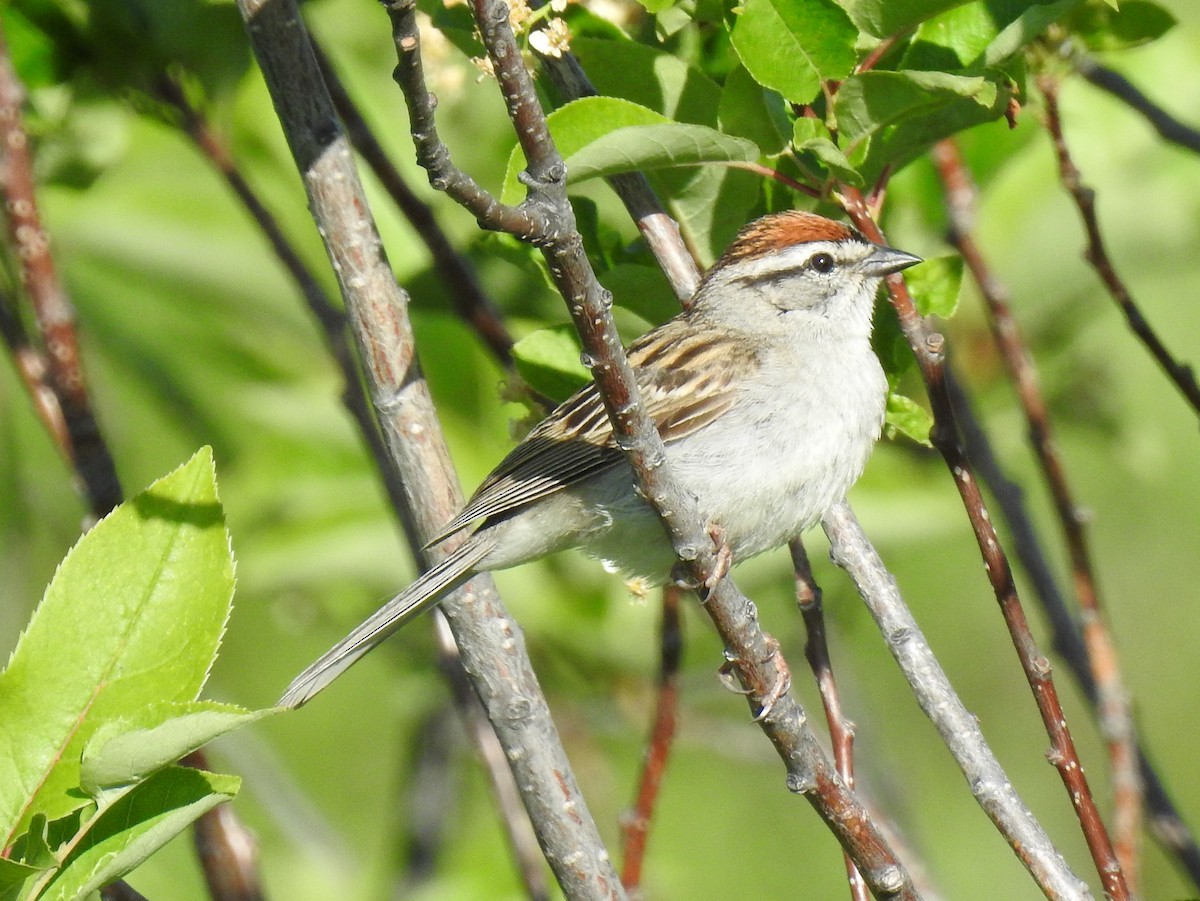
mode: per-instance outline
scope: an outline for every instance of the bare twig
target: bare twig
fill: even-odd
[[[7,292],[0,291],[0,336],[8,348],[18,372],[32,401],[34,410],[57,448],[69,462],[69,436],[58,397],[49,381],[49,364],[43,351],[34,344]]]
[[[887,281],[891,299],[907,338],[917,358],[930,399],[935,421],[930,437],[953,475],[984,561],[984,565],[1052,744],[1050,759],[1059,772],[1078,817],[1106,893],[1116,899],[1128,899],[1128,890],[1106,829],[1088,785],[1051,674],[1050,661],[1042,655],[1031,632],[1013,578],[1011,568],[989,516],[971,466],[961,446],[945,380],[943,335],[931,331],[916,309],[901,276],[890,276]],[[860,191],[844,185],[843,196],[847,212],[867,238],[883,243],[884,236],[869,213]]]
[[[407,505],[423,535],[433,534],[462,504],[426,385],[420,375],[407,312],[407,299],[388,268],[347,141],[340,128],[293,0],[239,0],[239,7],[307,192],[311,209],[338,278],[370,390],[394,464],[404,479]],[[526,653],[522,634],[502,607],[490,579],[481,576],[448,597],[442,603],[474,687],[502,743],[543,850],[567,896],[574,898],[620,898],[619,882],[573,776]],[[459,183],[465,195],[481,198],[485,210],[493,203],[474,183]],[[506,208],[497,212],[513,225],[531,224],[524,214]],[[429,147],[437,153],[436,135]],[[440,551],[453,551],[450,541]]]
[[[47,364],[46,381],[55,394],[66,429],[66,445],[61,447],[74,466],[82,493],[93,516],[100,519],[121,501],[121,489],[113,458],[103,438],[91,406],[80,353],[74,309],[59,279],[38,209],[31,154],[21,112],[26,93],[12,65],[3,31],[0,29],[0,191],[3,195],[10,245],[19,263],[22,285],[31,302],[35,314]],[[59,429],[50,430],[55,439],[63,437]]]
[[[429,251],[439,272],[449,288],[456,312],[474,331],[505,367],[511,367],[513,340],[502,320],[500,312],[481,286],[471,265],[453,246],[434,215],[433,210],[414,193],[377,139],[319,43],[314,40],[313,49],[335,108],[346,129],[347,136]]]
[[[100,891],[101,898],[105,901],[148,901],[145,897],[123,881],[120,881],[103,887]]]
[[[384,2],[392,21],[399,62],[396,77],[406,95],[419,161],[430,169],[431,180],[476,213],[484,227],[506,230],[543,248],[552,278],[567,301],[619,445],[624,448],[644,495],[660,515],[675,548],[695,583],[703,586],[718,569],[718,551],[701,520],[694,498],[679,489],[667,469],[662,442],[639,401],[637,386],[610,315],[611,299],[596,280],[583,249],[565,191],[565,166],[550,137],[537,96],[508,23],[508,8],[502,0],[474,0],[475,18],[528,165],[522,179],[529,193],[520,207],[505,207],[486,194],[450,161],[447,149],[436,139],[432,100],[422,78],[413,0]],[[788,675],[776,642],[759,629],[754,609],[725,576],[701,595],[726,645],[726,655],[763,727],[787,764],[789,786],[808,797],[844,846],[850,849],[873,890],[886,896],[912,897],[911,881],[887,848],[880,832],[831,768],[795,700],[787,693]]]
[[[1193,152],[1200,153],[1200,131],[1181,122],[1155,103],[1121,74],[1099,63],[1092,57],[1081,51],[1068,53],[1069,59],[1079,73],[1090,83],[1120,100],[1145,118],[1163,139]]]
[[[258,841],[228,805],[221,805],[197,820],[194,826],[193,840],[212,901],[261,901],[265,898],[259,873]],[[205,758],[201,754],[198,759],[186,761],[191,765],[201,767]]]
[[[1083,183],[1081,175],[1072,158],[1063,131],[1058,98],[1059,83],[1052,75],[1041,74],[1037,82],[1044,99],[1046,111],[1046,123],[1055,151],[1062,182],[1077,207],[1087,235],[1087,246],[1084,256],[1096,271],[1111,296],[1123,313],[1130,328],[1196,413],[1200,415],[1200,386],[1191,367],[1176,360],[1141,311],[1107,253],[1095,209],[1095,192]]]
[[[1075,591],[1081,612],[1083,637],[1096,690],[1100,727],[1108,746],[1114,795],[1114,846],[1128,882],[1136,891],[1142,796],[1132,710],[1120,672],[1115,644],[1103,616],[1092,557],[1084,529],[1086,517],[1075,501],[1068,482],[1034,364],[1008,302],[1006,291],[987,265],[975,240],[971,225],[977,196],[969,173],[954,141],[946,139],[934,147],[933,158],[946,190],[951,242],[960,251],[978,286],[989,313],[991,332],[1004,360],[1026,419],[1030,441],[1056,508],[1071,562]]]
[[[807,552],[801,539],[797,538],[788,544],[793,564],[797,604],[802,616],[808,638],[805,648],[805,655],[818,686],[824,708],[836,766],[840,775],[849,787],[855,787],[853,758],[854,724],[844,716],[829,653],[822,602],[822,592],[813,575]],[[854,901],[868,901],[867,888],[852,860],[847,855],[846,864],[851,896]]]
[[[913,687],[919,705],[933,723],[965,775],[975,797],[1049,898],[1091,898],[1087,886],[1072,873],[1034,816],[1016,794],[1015,789],[983,738],[978,722],[957,696],[908,608],[904,605],[895,581],[867,539],[849,506],[844,502],[834,507],[821,521],[830,541],[833,560],[849,574],[877,623],[890,651]]]
[[[652,727],[644,758],[634,807],[623,816],[621,826],[623,845],[622,883],[631,892],[640,886],[646,844],[655,806],[670,753],[678,721],[679,675],[682,649],[682,637],[680,617],[681,590],[675,586],[666,586],[662,591],[662,617],[660,629],[660,667],[656,708]]]

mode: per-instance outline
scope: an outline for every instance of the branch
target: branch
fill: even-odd
[[[1017,796],[1015,789],[984,739],[977,720],[958,698],[911,613],[903,602],[894,578],[885,568],[848,505],[843,501],[826,514],[821,523],[830,541],[833,560],[848,573],[869,608],[891,652],[914,691],[918,703],[934,725],[962,771],[974,796],[1049,899],[1079,899],[1091,897],[1086,885],[1073,874],[1031,812]]]
[[[961,445],[945,379],[943,336],[931,330],[917,311],[901,276],[887,277],[890,297],[909,343],[916,356],[929,395],[935,422],[930,438],[953,475],[984,562],[984,566],[1052,744],[1050,757],[1067,789],[1107,895],[1119,900],[1128,898],[1128,891],[1109,837],[1089,787],[1052,678],[1050,662],[1041,653],[1032,634],[1015,585],[1009,561],[1000,544],[969,462]],[[871,217],[860,191],[847,185],[843,189],[844,204],[853,221],[870,240],[885,243],[883,234]]]
[[[833,670],[827,641],[821,590],[814,577],[806,550],[801,539],[797,538],[788,544],[794,567],[796,597],[808,638],[805,648],[805,655],[818,686],[825,712],[835,761],[839,774],[850,788],[854,788],[853,744],[855,733],[854,724],[844,716]],[[846,867],[853,901],[868,901],[867,888],[852,860],[847,856]]]
[[[494,209],[495,216],[481,220],[482,227],[507,230],[542,248],[557,288],[566,299],[619,445],[624,449],[644,496],[659,514],[690,578],[700,587],[704,605],[726,645],[728,664],[741,682],[763,728],[785,761],[790,789],[803,793],[853,856],[874,891],[885,896],[913,897],[911,883],[870,818],[828,763],[797,702],[786,692],[789,678],[776,642],[759,629],[756,611],[726,577],[712,580],[719,567],[718,551],[703,524],[693,497],[680,490],[667,469],[662,441],[639,401],[637,385],[610,317],[611,298],[597,282],[586,257],[565,190],[565,166],[548,133],[536,92],[508,23],[508,10],[503,0],[474,0],[475,18],[528,164],[523,179],[529,194],[519,208],[506,207],[461,185],[474,183],[450,163],[448,150],[434,139],[433,104],[421,76],[418,34],[413,0],[384,2],[391,18],[399,62],[397,79],[407,96],[419,162],[431,167],[431,180],[481,214]],[[519,230],[536,225],[527,235]]]
[[[1007,293],[991,271],[975,241],[971,225],[976,202],[975,186],[954,141],[945,139],[934,147],[933,157],[946,191],[951,243],[959,250],[974,278],[987,307],[991,332],[1007,368],[1027,422],[1029,439],[1051,495],[1069,553],[1076,596],[1081,611],[1088,666],[1092,676],[1101,733],[1107,742],[1114,793],[1114,838],[1116,852],[1131,886],[1136,884],[1142,793],[1131,704],[1120,673],[1116,648],[1101,608],[1094,563],[1084,529],[1086,519],[1071,491],[1034,364],[1008,302]],[[963,391],[948,371],[952,395]],[[987,441],[979,429],[973,436],[976,447]],[[960,413],[967,408],[962,404],[955,404]]]
[[[432,534],[460,508],[463,501],[416,357],[405,296],[389,268],[345,137],[341,132],[294,0],[239,0],[238,5],[309,198],[310,208],[336,274],[392,461],[403,480],[407,503],[422,534]],[[543,850],[568,898],[618,898],[619,884],[563,750],[529,661],[521,632],[504,609],[489,577],[478,577],[441,602],[474,687],[500,739]],[[470,180],[450,179],[466,197],[481,196]],[[506,209],[497,211],[518,225],[532,221],[522,213]],[[452,552],[453,542],[446,542],[439,552]]]
[[[1046,104],[1046,123],[1055,151],[1062,182],[1077,207],[1087,235],[1088,243],[1084,256],[1096,271],[1111,296],[1123,313],[1130,328],[1196,413],[1200,415],[1200,386],[1191,367],[1176,360],[1143,315],[1123,280],[1117,272],[1106,250],[1095,209],[1095,191],[1083,184],[1081,174],[1072,159],[1063,132],[1058,100],[1058,81],[1045,73],[1037,79]]]
[[[635,805],[622,818],[621,826],[623,850],[622,884],[632,893],[640,887],[642,867],[649,830],[678,722],[679,674],[682,650],[681,616],[680,611],[681,589],[669,584],[662,589],[662,616],[660,636],[660,667],[655,715],[643,762]]]
[[[115,466],[92,409],[80,355],[75,312],[59,280],[38,209],[31,154],[22,118],[25,91],[12,64],[4,34],[0,27],[0,191],[3,195],[10,246],[20,265],[22,285],[32,305],[44,347],[45,383],[54,392],[65,430],[65,444],[58,445],[74,466],[81,490],[93,516],[99,520],[121,501],[121,489]],[[55,426],[49,434],[61,441],[63,431]]]
[[[1151,100],[1121,74],[1101,64],[1085,53],[1079,51],[1068,54],[1069,60],[1088,82],[1120,100],[1145,118],[1163,139],[1195,153],[1200,153],[1200,131],[1181,122]]]

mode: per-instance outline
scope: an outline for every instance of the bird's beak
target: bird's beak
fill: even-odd
[[[877,245],[874,251],[864,261],[866,269],[869,275],[881,277],[895,273],[922,262],[921,258],[909,253],[881,245]]]

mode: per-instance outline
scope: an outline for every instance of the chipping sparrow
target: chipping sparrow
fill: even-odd
[[[883,277],[920,262],[916,256],[869,242],[848,227],[810,213],[795,211],[766,216],[746,226],[702,281],[688,310],[636,340],[628,350],[644,403],[664,441],[671,472],[697,499],[700,512],[721,531],[735,562],[782,545],[813,524],[844,495],[862,471],[883,424],[887,382],[870,345],[872,302]],[[636,491],[634,475],[614,441],[611,426],[593,383],[554,409],[488,476],[463,511],[430,542],[437,543],[482,519],[465,543],[385,605],[293,681],[279,705],[299,707],[387,636],[476,573],[510,567],[570,547],[579,547],[611,567],[660,585],[668,579],[677,557],[655,513]]]

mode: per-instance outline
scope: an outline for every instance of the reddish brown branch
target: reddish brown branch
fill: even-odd
[[[33,307],[47,366],[45,383],[53,390],[65,424],[66,444],[60,445],[76,471],[82,492],[93,515],[99,518],[111,511],[121,500],[121,489],[114,462],[93,413],[80,354],[75,312],[59,280],[46,233],[39,214],[31,153],[23,123],[22,108],[25,92],[10,59],[4,35],[0,29],[0,190],[3,194],[10,247],[19,263],[22,286]],[[60,429],[50,430],[55,439],[63,437]]]
[[[1136,885],[1142,801],[1141,783],[1132,711],[1120,672],[1116,649],[1101,609],[1094,564],[1084,529],[1086,517],[1075,501],[1058,448],[1035,366],[1008,302],[1007,292],[988,266],[974,238],[972,227],[976,194],[972,179],[953,140],[944,140],[934,147],[933,159],[946,190],[951,241],[961,253],[976,282],[987,307],[992,334],[1012,380],[1027,423],[1030,441],[1051,495],[1069,554],[1076,597],[1079,603],[1088,664],[1094,680],[1101,731],[1108,745],[1114,796],[1114,845],[1130,886]]]
[[[634,807],[622,819],[623,858],[622,883],[631,893],[640,887],[648,833],[677,728],[679,690],[678,677],[682,654],[682,640],[680,606],[682,590],[674,586],[666,586],[662,592],[662,617],[660,629],[660,666],[657,701],[653,723],[645,754]]]
[[[805,655],[817,683],[824,707],[836,767],[842,778],[850,788],[854,788],[853,746],[855,731],[853,723],[844,716],[834,675],[827,641],[821,590],[813,575],[805,547],[801,539],[795,538],[789,545],[794,571],[797,604],[802,616],[808,638],[805,648]],[[849,855],[845,859],[851,896],[854,901],[869,901],[868,889]]]
[[[920,367],[935,417],[930,439],[944,459],[953,476],[984,561],[986,571],[1051,742],[1050,760],[1059,772],[1078,817],[1106,894],[1113,899],[1128,899],[1128,889],[1110,839],[1087,782],[1052,679],[1050,662],[1039,650],[1028,624],[1013,578],[1009,561],[999,542],[971,466],[960,443],[943,367],[944,337],[932,331],[916,310],[902,277],[890,276],[887,281],[891,300]],[[843,186],[843,197],[847,213],[867,238],[885,244],[884,236],[870,215],[862,193],[852,186]]]
[[[1063,131],[1058,96],[1059,83],[1054,77],[1044,74],[1038,77],[1038,86],[1043,95],[1046,108],[1046,124],[1054,147],[1062,182],[1077,207],[1086,232],[1088,242],[1084,256],[1096,271],[1109,293],[1124,315],[1130,329],[1145,346],[1164,373],[1176,387],[1196,413],[1200,415],[1200,386],[1191,367],[1176,360],[1145,317],[1109,257],[1100,228],[1095,208],[1095,191],[1083,183],[1081,175],[1072,158]]]
[[[35,411],[59,451],[69,460],[69,436],[58,397],[49,381],[49,364],[42,350],[34,344],[7,292],[0,292],[0,335],[8,349],[32,402]]]
[[[193,840],[212,901],[261,901],[265,898],[259,873],[257,840],[228,805],[223,805],[202,816],[194,825]],[[199,761],[189,760],[192,765],[200,766],[203,762],[202,754]]]

